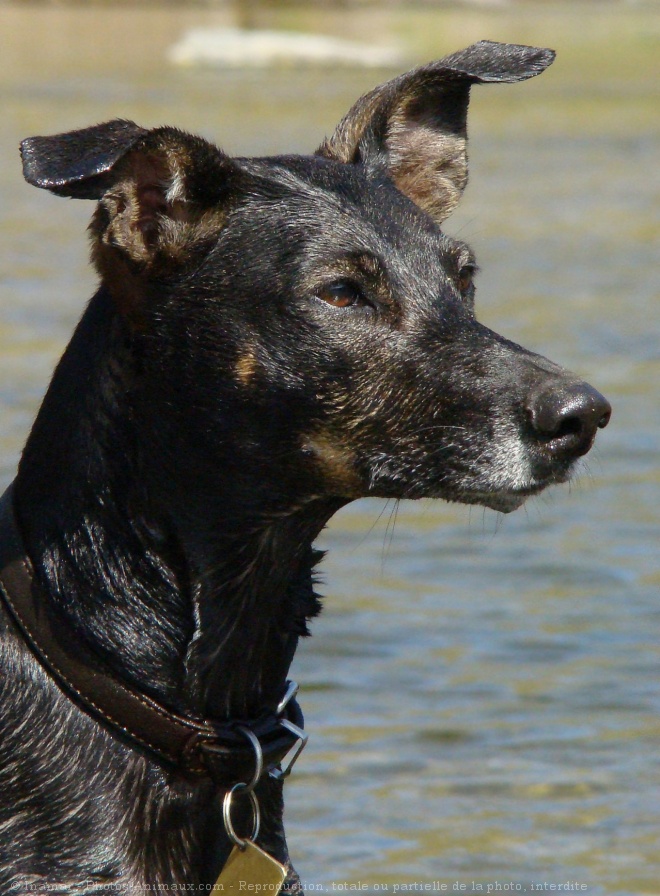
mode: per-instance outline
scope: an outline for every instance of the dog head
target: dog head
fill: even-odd
[[[477,264],[470,248],[444,234],[440,226],[459,201],[467,180],[466,119],[471,84],[525,80],[543,71],[553,61],[552,51],[483,42],[384,84],[360,99],[314,155],[232,160],[208,142],[171,128],[147,130],[122,120],[67,134],[29,139],[22,146],[26,180],[61,195],[99,200],[91,228],[94,261],[139,354],[140,370],[131,398],[137,428],[162,441],[154,456],[165,457],[187,490],[213,490],[219,478],[280,512],[316,497],[438,497],[510,511],[550,484],[565,481],[609,418],[610,406],[598,392],[555,364],[497,335],[475,320],[473,275]],[[164,488],[167,466],[153,471],[153,489]]]

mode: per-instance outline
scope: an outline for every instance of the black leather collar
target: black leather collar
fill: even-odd
[[[60,620],[55,631],[48,605],[40,591],[14,515],[11,485],[0,500],[0,594],[18,631],[39,661],[62,690],[84,710],[106,725],[114,734],[126,738],[186,776],[211,778],[220,787],[227,788],[240,781],[249,781],[255,769],[255,746],[243,729],[248,729],[259,741],[265,770],[275,774],[284,757],[296,746],[300,749],[304,743],[302,712],[295,699],[295,686],[287,682],[287,689],[277,710],[264,710],[258,718],[216,722],[207,719],[199,721],[174,713],[104,668],[102,662],[72,637],[65,637]]]

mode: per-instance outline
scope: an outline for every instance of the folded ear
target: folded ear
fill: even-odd
[[[21,143],[21,152],[24,178],[32,185],[49,190],[58,195],[87,199],[99,199],[112,184],[112,171],[116,163],[149,132],[128,120],[114,120],[95,126],[58,135],[30,137]]]
[[[403,75],[378,87],[358,101],[340,123],[333,135],[322,144],[316,152],[327,158],[347,163],[361,163],[371,166],[384,165],[398,188],[440,224],[458,204],[467,182],[467,134],[466,125],[470,86],[475,83],[503,83],[524,80],[539,74],[552,63],[555,54],[552,50],[482,41],[466,49]]]
[[[32,137],[21,144],[24,174],[28,182],[63,196],[100,200],[91,226],[94,242],[94,258],[103,275],[110,256],[110,266],[116,264],[118,258],[133,263],[132,272],[148,270],[157,261],[171,262],[195,246],[209,230],[211,209],[215,225],[222,210],[218,208],[239,168],[216,147],[202,139],[171,128],[146,130],[129,121],[117,120],[85,129],[47,137]]]

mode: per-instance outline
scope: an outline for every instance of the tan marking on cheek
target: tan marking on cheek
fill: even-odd
[[[365,490],[360,478],[355,469],[355,452],[348,447],[337,444],[337,441],[322,433],[317,433],[304,439],[304,446],[308,453],[312,454],[321,472],[330,487],[337,490],[340,495],[353,498],[362,496]]]
[[[235,367],[235,373],[237,380],[245,386],[250,386],[253,379],[259,369],[259,362],[254,347],[248,347],[239,357]]]

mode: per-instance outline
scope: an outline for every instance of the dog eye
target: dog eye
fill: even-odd
[[[473,279],[477,269],[475,265],[465,265],[460,268],[458,275],[458,287],[461,293],[464,294],[473,286]]]
[[[349,281],[342,280],[327,285],[323,287],[316,293],[317,297],[334,307],[341,308],[368,304],[359,286]]]

